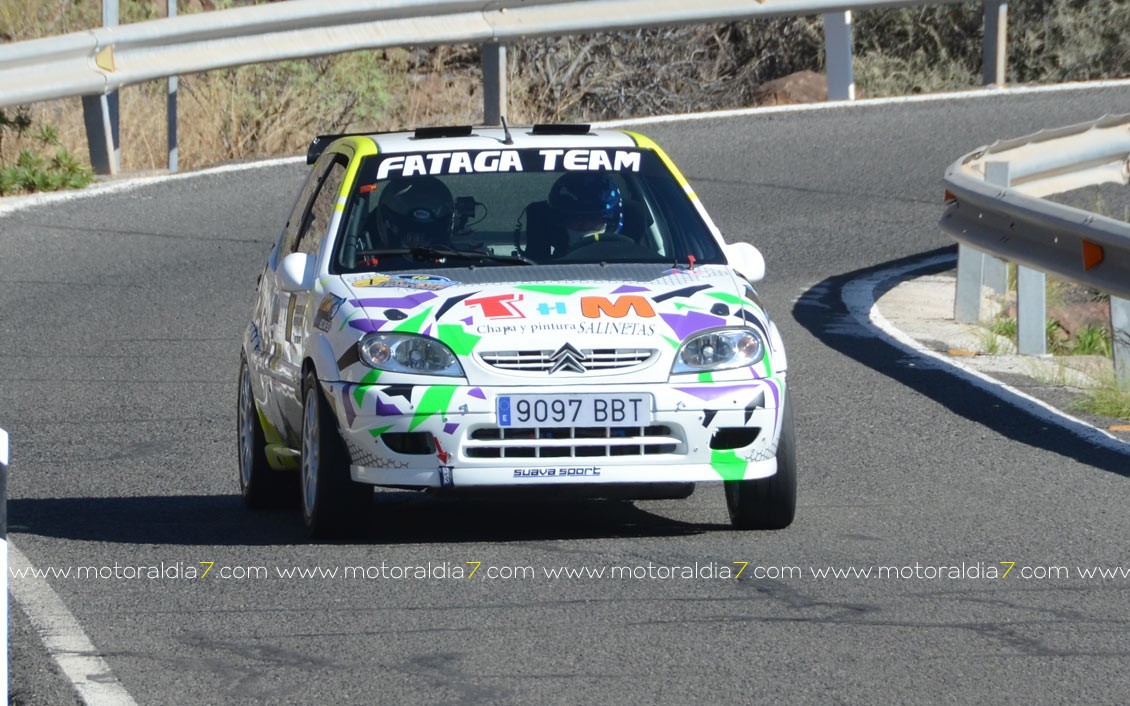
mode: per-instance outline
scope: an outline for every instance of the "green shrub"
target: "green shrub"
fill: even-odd
[[[1089,324],[1083,326],[1075,333],[1072,353],[1080,355],[1100,355],[1108,357],[1112,356],[1112,344],[1110,331],[1104,326]]]
[[[36,133],[31,135],[32,120],[28,116],[26,109],[20,107],[14,116],[0,110],[0,196],[26,192],[53,191],[63,189],[80,188],[90,183],[93,178],[91,171],[59,144],[57,132],[53,126],[41,125]],[[53,155],[49,160],[40,151],[54,149]],[[7,158],[8,152],[19,149],[13,161]],[[29,141],[34,142],[34,148],[26,145]]]
[[[1118,383],[1116,375],[1112,374],[1098,386],[1090,389],[1073,405],[1078,410],[1101,416],[1126,420],[1130,420],[1130,386]]]

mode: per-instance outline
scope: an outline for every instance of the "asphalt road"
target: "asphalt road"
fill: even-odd
[[[763,249],[769,273],[761,291],[788,345],[797,414],[800,473],[797,521],[785,532],[731,532],[720,487],[701,487],[689,500],[634,503],[451,503],[393,491],[377,496],[368,535],[352,543],[307,544],[297,512],[247,513],[238,498],[234,420],[238,347],[264,257],[285,218],[305,168],[297,164],[178,180],[121,193],[22,210],[0,218],[0,425],[12,434],[10,525],[14,543],[38,568],[166,566],[164,578],[49,579],[133,699],[142,704],[257,703],[625,703],[1123,702],[1130,691],[1130,579],[1082,578],[1075,567],[1129,567],[1130,464],[1126,455],[1097,450],[869,337],[845,312],[838,289],[870,269],[952,245],[939,231],[944,166],[982,143],[1130,110],[1130,88],[804,112],[649,126],[641,130],[669,149],[730,239],[746,238]],[[12,634],[12,690],[20,704],[56,704],[75,698],[18,610]],[[385,568],[432,566],[430,578],[341,578],[345,566]],[[641,578],[548,577],[546,569],[597,570],[631,566]],[[815,576],[829,567],[845,571],[894,566],[899,578]],[[475,578],[437,578],[437,568],[467,570],[481,561]],[[293,568],[339,572],[339,578],[280,576]],[[651,576],[698,563],[699,578]],[[719,578],[735,562],[749,562],[741,579]],[[487,578],[488,570],[516,572],[516,578]]]

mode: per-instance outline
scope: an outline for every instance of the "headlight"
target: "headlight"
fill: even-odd
[[[364,337],[358,344],[360,358],[367,365],[376,369],[388,371],[449,376],[460,376],[464,374],[461,365],[450,349],[441,342],[424,336],[395,333],[373,333]]]
[[[731,329],[709,331],[695,335],[686,341],[679,350],[671,373],[688,373],[729,369],[751,366],[760,361],[764,355],[765,345],[760,333],[753,329]]]

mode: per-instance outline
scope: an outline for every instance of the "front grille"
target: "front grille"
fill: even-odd
[[[518,428],[487,427],[474,430],[463,447],[468,458],[577,458],[641,456],[675,453],[682,442],[669,426],[654,425],[644,427]]]
[[[558,361],[553,358],[558,351],[552,350],[512,350],[480,353],[481,360],[489,366],[509,371],[536,373],[548,373]],[[620,369],[643,365],[652,361],[657,355],[656,349],[587,349],[579,351],[585,358],[577,361],[587,372]]]

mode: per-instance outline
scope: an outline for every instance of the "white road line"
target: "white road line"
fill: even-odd
[[[0,216],[36,206],[90,198],[127,191],[155,184],[226,173],[297,164],[305,161],[305,155],[218,166],[198,171],[158,175],[99,182],[84,189],[60,192],[46,192],[0,199]]]
[[[751,108],[684,114],[631,118],[591,123],[595,128],[614,128],[665,123],[691,122],[703,120],[761,116],[782,113],[875,107],[880,106],[971,99],[983,99],[1023,95],[1130,87],[1130,79],[1048,85],[974,89],[966,91],[908,96]],[[305,155],[231,164],[192,172],[123,179],[99,183],[81,190],[0,198],[0,217],[29,207],[122,192],[163,182],[300,163],[305,160]]]
[[[813,112],[840,109],[862,109],[872,107],[973,99],[988,99],[1023,95],[1130,87],[1130,79],[1119,79],[1038,86],[1022,86],[998,88],[984,88],[952,92],[853,100],[733,109],[669,116],[655,116],[630,119],[621,119],[592,123],[593,127],[604,128],[723,119],[739,117],[754,117],[782,113]]]
[[[841,297],[852,317],[865,329],[870,329],[910,354],[929,358],[947,368],[955,375],[1009,404],[1019,408],[1041,419],[1066,429],[1088,442],[1121,453],[1130,452],[1130,445],[1114,436],[996,379],[946,356],[923,346],[890,323],[880,312],[876,302],[875,291],[889,282],[902,280],[918,271],[948,262],[957,262],[954,254],[943,254],[900,266],[885,269],[848,283],[841,289]]]
[[[9,554],[10,568],[15,575],[9,583],[11,595],[24,611],[52,657],[76,690],[83,702],[89,706],[137,706],[133,699],[113,674],[108,664],[102,658],[75,618],[45,579],[31,575],[32,566],[25,556],[9,541]]]

